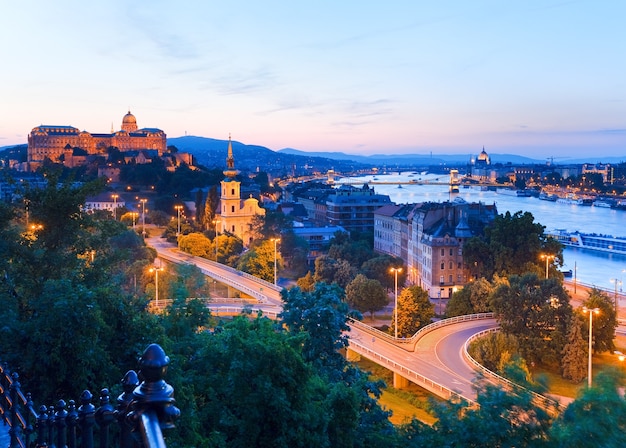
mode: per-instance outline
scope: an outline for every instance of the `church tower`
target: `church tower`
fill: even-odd
[[[221,233],[227,232],[235,235],[240,238],[245,246],[249,245],[252,239],[249,227],[254,217],[258,215],[265,215],[265,210],[259,207],[258,200],[251,197],[244,200],[241,199],[241,183],[235,178],[240,172],[235,167],[231,138],[229,134],[228,148],[228,152],[226,161],[227,167],[223,173],[225,177],[221,182],[220,211],[219,224],[216,230]]]

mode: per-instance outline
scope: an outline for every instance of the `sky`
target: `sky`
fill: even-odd
[[[512,153],[539,158],[563,158],[583,156],[626,156],[626,0],[438,0],[318,0],[314,1],[238,0],[89,0],[2,0],[0,27],[0,146],[26,143],[29,132],[38,125],[68,125],[97,134],[121,129],[122,118],[130,109],[140,127],[160,128],[171,138],[190,135],[233,140],[277,150],[288,147],[308,151],[339,151],[350,154],[477,154],[484,148],[489,153]]]

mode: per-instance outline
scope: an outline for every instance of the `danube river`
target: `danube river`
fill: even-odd
[[[376,193],[389,195],[391,201],[397,204],[407,204],[423,202],[443,202],[459,197],[469,202],[482,202],[486,204],[496,204],[498,213],[525,211],[532,213],[536,222],[544,226],[546,230],[563,229],[570,231],[578,230],[585,233],[595,233],[626,237],[626,211],[590,206],[570,205],[547,201],[532,197],[518,197],[499,194],[494,191],[485,191],[476,187],[461,188],[459,193],[451,194],[447,185],[393,184],[393,182],[402,182],[434,180],[448,181],[448,176],[404,172],[406,173],[346,178],[337,180],[337,185],[346,182],[358,186],[360,182],[368,182]],[[560,269],[575,272],[577,282],[595,286],[614,292],[617,285],[618,292],[622,290],[622,281],[626,281],[626,256],[610,254],[588,250],[566,247],[564,251],[564,266]],[[385,184],[379,184],[375,182],[390,182]]]

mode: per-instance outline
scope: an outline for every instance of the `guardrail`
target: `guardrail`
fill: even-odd
[[[494,318],[494,312],[490,312],[488,313],[480,313],[468,315],[456,316],[451,318],[439,320],[419,329],[414,335],[409,338],[395,338],[394,336],[384,332],[352,318],[349,319],[349,324],[361,328],[369,333],[389,342],[396,344],[400,344],[400,348],[406,348],[402,345],[413,345],[409,348],[414,352],[416,343],[426,334],[438,328],[462,322]]]
[[[464,400],[470,405],[474,405],[475,401],[441,384],[429,379],[422,375],[397,363],[391,359],[381,355],[359,343],[349,339],[349,347],[357,353],[379,363],[384,366],[410,380],[416,384],[428,390],[445,399],[458,398]]]
[[[194,257],[188,254],[185,254],[188,261],[196,258],[203,263],[208,264],[222,270],[225,270],[236,276],[243,277],[254,281],[262,285],[259,290],[253,289],[243,284],[238,282],[231,277],[225,276],[217,272],[195,264],[200,269],[202,273],[233,287],[242,292],[262,302],[267,301],[267,296],[263,293],[263,289],[267,288],[276,292],[280,292],[283,288],[266,281],[223,264],[200,257]],[[177,263],[183,262],[179,258],[160,251],[159,257],[172,262]]]
[[[496,327],[494,328],[487,329],[473,335],[467,340],[463,346],[463,355],[467,362],[480,372],[502,386],[507,388],[510,390],[523,390],[529,392],[536,403],[548,412],[553,412],[559,408],[560,404],[557,400],[547,397],[541,394],[537,393],[507,379],[488,369],[473,358],[469,353],[468,348],[471,342],[488,334],[498,332],[500,329]]]

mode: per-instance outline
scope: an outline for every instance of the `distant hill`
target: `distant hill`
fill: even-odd
[[[286,153],[298,155],[305,154],[319,156],[323,155],[329,158],[339,160],[351,160],[370,165],[385,165],[389,166],[398,165],[411,165],[434,166],[443,164],[448,165],[452,164],[465,165],[469,163],[472,157],[476,157],[479,153],[473,154],[451,154],[445,155],[439,154],[435,155],[431,154],[379,154],[363,156],[338,152],[305,152],[295,149],[287,148],[279,151],[281,153]],[[532,164],[537,163],[544,163],[544,161],[512,154],[490,154],[492,163]]]

